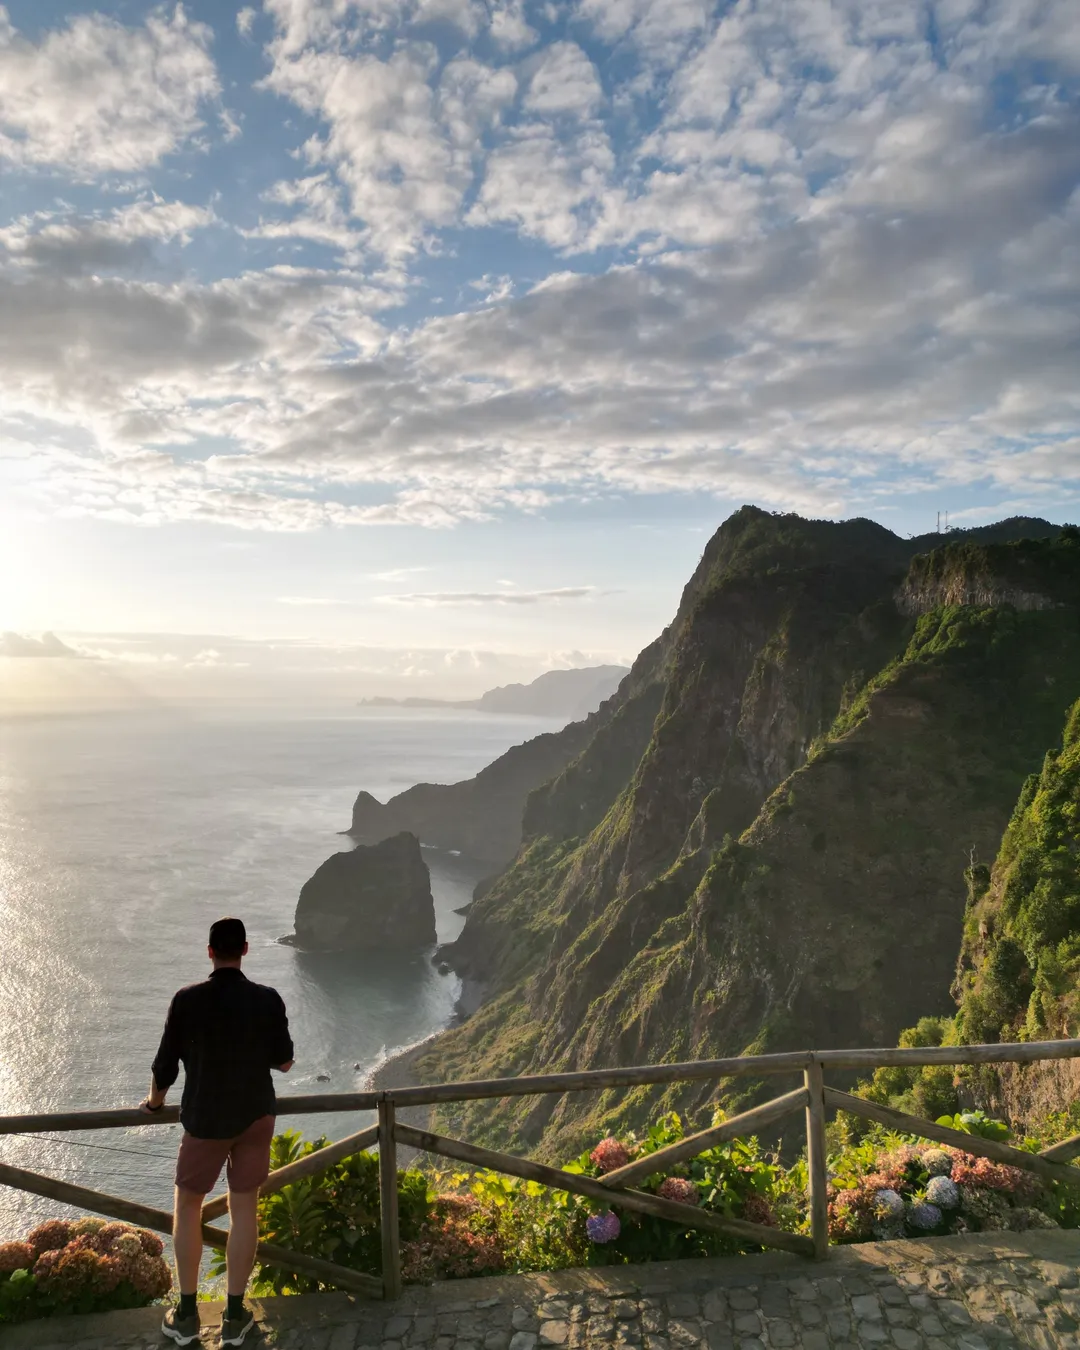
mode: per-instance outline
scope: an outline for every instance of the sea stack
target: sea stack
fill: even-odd
[[[376,844],[333,854],[302,887],[296,910],[293,944],[308,949],[367,951],[419,949],[436,943],[436,926],[429,871],[423,859],[416,835],[403,831]]]

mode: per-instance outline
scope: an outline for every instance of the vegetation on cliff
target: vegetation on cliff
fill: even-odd
[[[438,1039],[416,1064],[424,1079],[470,1077],[819,1045],[888,1044],[923,1014],[950,1014],[949,990],[962,940],[969,856],[992,857],[1024,780],[1039,764],[1080,688],[1080,546],[1037,522],[1013,522],[946,541],[932,564],[918,557],[926,541],[904,541],[868,521],[812,522],[744,508],[711,540],[666,638],[662,698],[647,746],[598,820],[587,786],[612,758],[611,743],[598,738],[526,807],[527,837],[516,860],[474,907],[450,958],[458,969],[488,984],[488,1002],[473,1016]],[[564,1155],[598,1130],[625,1127],[671,1106],[698,1112],[709,1107],[699,1089],[688,1088],[462,1109],[455,1123],[482,1138]],[[928,581],[941,576],[979,604],[945,604]]]
[[[953,988],[956,1005],[952,1017],[925,1017],[901,1034],[900,1045],[928,1045],[1053,1039],[1080,1035],[1080,701],[1070,708],[1060,745],[1047,753],[1041,770],[1026,779],[992,867],[972,858],[967,869],[968,896],[959,966]],[[1065,1109],[1075,1098],[1076,1076],[1072,1065],[1053,1064],[1016,1068],[954,1070],[950,1068],[880,1069],[860,1092],[930,1119],[970,1104],[983,1104],[1021,1118],[1037,1118],[1056,1108]]]
[[[1080,1034],[1080,745],[1080,706],[1077,702],[1070,711],[1060,749],[1048,753],[1040,773],[1027,779],[992,870],[976,866],[970,869],[971,898],[966,919],[962,962],[957,984],[959,998],[958,1035],[978,1041],[1074,1037]]]

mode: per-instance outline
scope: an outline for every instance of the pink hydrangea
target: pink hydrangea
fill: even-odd
[[[71,1221],[53,1218],[42,1223],[28,1233],[26,1240],[38,1256],[47,1251],[65,1247],[71,1236]]]
[[[161,1256],[164,1250],[162,1240],[154,1233],[146,1229],[141,1228],[135,1230],[144,1252],[151,1256]]]
[[[8,1273],[23,1269],[30,1269],[35,1262],[36,1254],[33,1248],[28,1242],[22,1241],[0,1242],[0,1273]]]
[[[778,1227],[777,1218],[769,1199],[753,1191],[744,1199],[742,1209],[742,1218],[749,1222],[757,1223],[769,1227]]]
[[[699,1201],[699,1196],[697,1188],[692,1181],[678,1177],[667,1177],[658,1188],[657,1193],[661,1198],[689,1205],[696,1205]]]
[[[618,1139],[609,1136],[600,1142],[590,1153],[590,1159],[601,1173],[608,1173],[624,1166],[630,1161],[630,1155],[626,1148]]]

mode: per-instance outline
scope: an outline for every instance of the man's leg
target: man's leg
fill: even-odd
[[[202,1253],[201,1222],[201,1207],[205,1197],[203,1193],[176,1185],[174,1192],[173,1242],[180,1298],[178,1303],[166,1311],[162,1325],[162,1332],[181,1346],[188,1346],[198,1340],[200,1328],[197,1300],[198,1279]]]
[[[257,1206],[259,1195],[258,1189],[239,1192],[229,1189],[230,1227],[226,1250],[227,1272],[227,1291],[230,1298],[243,1298],[254,1262],[258,1239]]]
[[[175,1187],[173,1240],[180,1296],[196,1295],[203,1248],[201,1230],[201,1208],[206,1195]]]

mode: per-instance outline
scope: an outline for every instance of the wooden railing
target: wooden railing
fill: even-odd
[[[869,1071],[877,1067],[1017,1063],[1080,1057],[1080,1040],[908,1049],[805,1051],[663,1065],[513,1077],[379,1091],[279,1098],[279,1115],[377,1111],[377,1123],[274,1171],[261,1189],[265,1195],[326,1170],[342,1159],[376,1144],[379,1148],[382,1279],[268,1243],[258,1244],[259,1260],[347,1289],[391,1300],[398,1298],[402,1285],[398,1221],[397,1148],[399,1144],[480,1168],[490,1169],[624,1209],[660,1217],[690,1229],[716,1231],[749,1243],[823,1260],[828,1254],[828,1212],[825,1131],[828,1111],[838,1110],[1034,1173],[1045,1181],[1080,1186],[1080,1169],[1067,1165],[1080,1154],[1080,1134],[1037,1154],[942,1126],[824,1085],[825,1071]],[[599,1177],[589,1177],[418,1129],[397,1120],[398,1109],[487,1099],[800,1073],[803,1086]],[[807,1138],[809,1236],[729,1217],[639,1190],[634,1185],[729,1140],[765,1129],[803,1111]],[[0,1183],[97,1213],[167,1233],[172,1231],[170,1212],[1,1163]],[[178,1121],[178,1109],[168,1106],[153,1117],[128,1109],[0,1117],[0,1135],[159,1125]],[[228,1211],[227,1195],[208,1199],[202,1210],[204,1243],[223,1248],[228,1234],[210,1223]]]

